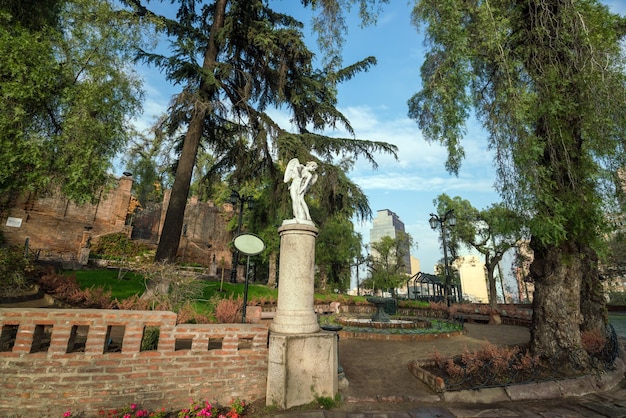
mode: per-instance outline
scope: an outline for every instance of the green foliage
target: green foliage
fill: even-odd
[[[409,100],[409,115],[418,122],[426,139],[443,144],[448,150],[447,169],[457,174],[465,152],[461,145],[465,124],[471,113],[475,115],[487,133],[487,146],[494,152],[498,189],[506,206],[529,217],[530,246],[534,257],[530,271],[535,284],[534,303],[536,307],[531,346],[536,353],[556,361],[567,360],[563,367],[585,367],[589,357],[571,347],[581,347],[579,318],[585,318],[585,323],[599,325],[603,322],[602,301],[592,289],[598,284],[597,255],[605,244],[606,221],[604,214],[617,206],[617,190],[624,186],[618,179],[626,163],[623,137],[626,130],[626,62],[624,18],[614,14],[597,0],[563,1],[532,0],[521,2],[498,0],[486,2],[444,2],[436,0],[418,0],[413,13],[414,24],[424,26],[428,48],[421,70],[423,89]],[[579,292],[565,292],[566,289],[583,289]],[[556,334],[562,336],[556,341],[551,337]]]
[[[91,252],[98,255],[126,258],[131,258],[141,256],[145,254],[149,251],[149,247],[145,245],[129,239],[126,233],[114,233],[99,237],[92,247]]]
[[[406,260],[413,242],[412,237],[406,233],[399,232],[396,238],[385,236],[379,240],[370,244],[370,262],[369,266],[371,273],[369,281],[374,292],[378,289],[394,289],[399,286],[402,282],[407,280],[409,276],[406,274],[410,268]]]
[[[337,215],[329,218],[320,228],[320,232],[316,244],[316,262],[318,278],[318,288],[320,283],[322,288],[337,289],[344,291],[348,289],[350,284],[352,260],[361,252],[361,236],[354,232],[352,222],[341,216]]]
[[[163,121],[159,120],[150,130],[150,138],[145,134],[139,134],[131,142],[125,154],[126,169],[133,174],[133,192],[144,209],[156,202],[161,203],[163,196],[163,190],[170,188],[173,182],[172,168],[173,164],[172,158],[174,145],[173,140],[164,132]]]
[[[341,403],[341,398],[339,394],[338,394],[334,397],[316,396],[315,399],[317,403],[321,409],[331,409],[339,407]]]
[[[146,291],[142,295],[142,299],[149,301],[151,306],[158,306],[162,309],[166,309],[178,312],[182,306],[189,302],[199,299],[203,293],[204,285],[195,274],[191,274],[176,267],[175,265],[162,262],[142,265],[138,271],[143,277]]]
[[[609,303],[610,305],[625,306],[626,306],[626,292],[621,292],[611,291],[608,293]]]
[[[32,283],[28,275],[34,271],[33,263],[29,258],[24,256],[24,249],[16,246],[0,247],[0,294],[5,295],[9,295],[18,294],[30,287]]]
[[[489,134],[489,145],[495,152],[500,191],[508,206],[515,206],[519,211],[534,214],[529,226],[534,238],[543,245],[557,245],[565,240],[573,240],[596,246],[602,225],[601,210],[614,199],[615,188],[610,186],[616,170],[624,166],[623,142],[619,140],[626,126],[624,95],[624,54],[619,40],[625,35],[619,31],[621,18],[608,12],[606,7],[590,0],[565,4],[552,14],[551,8],[541,6],[541,1],[531,2],[534,6],[500,0],[486,3],[466,3],[459,7],[453,3],[423,0],[417,3],[413,16],[415,24],[425,26],[429,49],[422,71],[424,89],[409,100],[410,116],[418,122],[428,140],[443,143],[449,150],[448,169],[457,173],[464,154],[460,144],[470,107],[474,108],[480,121]]]
[[[139,79],[129,72],[131,50],[141,40],[141,30],[137,29],[133,20],[116,12],[110,2],[93,0],[49,1],[20,3],[20,7],[0,7],[0,54],[4,57],[0,73],[2,84],[0,107],[0,193],[7,199],[25,191],[40,192],[61,191],[72,200],[83,202],[93,199],[109,177],[110,162],[132,134],[128,121],[140,107]],[[45,20],[53,23],[40,25],[36,23]]]
[[[493,204],[486,209],[480,210],[473,207],[470,202],[458,196],[451,198],[445,194],[441,194],[434,200],[438,213],[444,213],[452,209],[457,221],[455,227],[445,229],[450,235],[448,243],[453,249],[452,254],[458,254],[456,247],[462,245],[471,250],[478,251],[485,261],[485,265],[489,287],[489,300],[493,307],[497,303],[496,286],[494,272],[506,252],[518,246],[522,242],[528,240],[526,224],[527,220],[502,204]]]
[[[329,67],[319,70],[314,68],[314,55],[305,45],[300,23],[290,16],[272,11],[267,2],[259,0],[216,1],[209,7],[188,3],[181,4],[175,21],[155,15],[139,1],[124,1],[139,15],[148,15],[161,21],[165,34],[171,42],[171,57],[141,51],[141,58],[163,70],[170,81],[183,86],[183,92],[177,95],[164,124],[167,134],[181,139],[180,152],[170,202],[156,256],[156,260],[174,260],[179,243],[186,200],[189,194],[194,169],[203,173],[203,177],[194,181],[194,191],[205,197],[216,182],[226,180],[236,188],[249,183],[263,188],[264,199],[273,204],[266,207],[266,225],[275,225],[287,200],[280,164],[296,156],[302,160],[319,160],[328,166],[321,170],[321,183],[337,180],[334,188],[327,184],[319,184],[310,200],[317,200],[325,213],[358,211],[358,216],[367,216],[369,212],[365,195],[344,176],[325,174],[338,172],[331,167],[339,160],[346,164],[352,159],[363,157],[375,166],[374,153],[383,152],[396,156],[397,148],[388,143],[344,138],[332,138],[321,133],[327,128],[342,125],[348,132],[354,133],[348,119],[336,108],[337,96],[336,85],[369,68],[376,60],[371,56],[345,68]],[[282,107],[290,113],[297,132],[291,133],[274,121],[266,111],[274,107]],[[211,151],[216,159],[202,158],[202,170],[197,170],[198,152],[202,148]],[[339,208],[325,204],[330,200],[335,201],[340,192],[346,200]],[[187,134],[179,136],[179,129],[187,129]]]
[[[141,342],[141,351],[153,351],[157,350],[159,341],[160,331],[159,327],[155,326],[146,326],[144,330],[143,336]]]

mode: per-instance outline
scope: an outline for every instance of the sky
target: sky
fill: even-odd
[[[365,160],[359,160],[348,176],[367,194],[374,217],[378,210],[388,209],[396,213],[417,245],[410,254],[420,260],[421,272],[434,273],[434,267],[443,257],[439,239],[440,232],[431,230],[428,221],[435,208],[433,200],[443,193],[468,200],[475,208],[482,209],[501,201],[494,187],[495,177],[492,154],[486,147],[486,135],[476,123],[470,123],[466,128],[466,135],[462,143],[467,155],[457,177],[445,171],[446,150],[438,144],[430,144],[425,141],[415,121],[408,118],[408,100],[421,89],[419,70],[424,58],[425,49],[422,36],[410,21],[411,6],[406,0],[393,0],[384,6],[375,26],[360,28],[355,12],[348,16],[349,32],[345,39],[343,52],[344,64],[348,65],[370,56],[375,56],[378,63],[367,72],[359,74],[339,87],[338,108],[349,119],[358,139],[389,142],[398,146],[398,161],[387,155],[379,155],[375,158],[379,166],[375,171]],[[136,124],[142,129],[148,127],[156,117],[166,111],[171,96],[179,91],[179,87],[171,86],[157,70],[140,65],[138,72],[143,77],[146,96],[143,116]],[[311,14],[302,11],[301,2],[293,0],[272,1],[273,8],[293,15],[305,24],[304,34],[310,49],[316,50],[316,35],[312,33],[310,22]],[[612,11],[626,16],[626,3],[622,0],[605,0]],[[370,222],[355,224],[355,229],[362,234],[364,243],[369,243]],[[289,115],[276,111],[269,113],[285,127],[289,126]],[[329,136],[348,136],[344,131],[326,131]]]

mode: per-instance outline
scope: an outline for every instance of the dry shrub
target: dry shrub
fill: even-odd
[[[242,316],[242,312],[243,302],[240,296],[234,300],[232,295],[227,299],[223,299],[219,300],[215,306],[215,316],[218,323],[236,323],[241,321]]]
[[[590,331],[583,331],[581,334],[581,338],[583,347],[589,354],[594,355],[601,353],[604,348],[606,344],[606,339],[605,335],[598,330],[592,330]]]
[[[469,351],[466,347],[461,355],[450,358],[444,358],[436,351],[433,356],[433,367],[428,369],[443,378],[448,386],[467,389],[485,386],[500,385],[526,381],[535,375],[540,365],[538,357],[531,356],[527,351],[523,352],[519,347],[500,347],[486,342],[481,350]]]
[[[117,307],[117,302],[111,298],[111,292],[102,288],[94,287],[83,290],[81,290],[77,282],[76,277],[72,275],[68,276],[52,272],[48,272],[39,278],[38,283],[43,290],[53,295],[55,299],[63,301],[73,306],[86,308],[107,309],[111,309]]]
[[[134,295],[130,297],[120,301],[116,299],[116,304],[119,309],[126,310],[149,310],[151,301],[142,298],[138,295]]]
[[[177,269],[176,265],[162,262],[142,266],[139,272],[144,278],[146,285],[146,290],[141,297],[151,302],[150,307],[156,310],[169,310],[176,311],[188,301],[195,300],[201,297],[205,285],[198,279],[197,275],[191,275],[181,270]]]
[[[60,298],[64,295],[68,295],[70,294],[79,288],[75,276],[68,276],[49,271],[38,279],[38,283],[43,290]]]
[[[448,305],[442,302],[434,302],[430,301],[429,304],[430,309],[434,311],[439,311],[446,312],[448,309]]]
[[[181,307],[177,313],[177,324],[191,323],[198,324],[208,324],[213,322],[208,316],[198,313],[194,308],[191,303],[188,302]]]
[[[83,291],[84,297],[84,303],[86,307],[90,307],[102,309],[112,309],[116,307],[116,301],[112,300],[111,290],[105,290],[104,288],[92,287]]]

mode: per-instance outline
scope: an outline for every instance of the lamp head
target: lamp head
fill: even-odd
[[[431,214],[431,218],[429,220],[430,227],[434,230],[436,229],[439,224],[439,219],[433,214]]]
[[[230,203],[235,204],[238,202],[239,198],[239,193],[236,191],[234,190],[233,189],[229,198]]]

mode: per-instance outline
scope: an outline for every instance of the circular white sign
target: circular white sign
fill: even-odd
[[[240,234],[233,241],[234,245],[238,250],[246,255],[252,256],[261,253],[265,248],[264,241],[257,236],[252,234]]]

